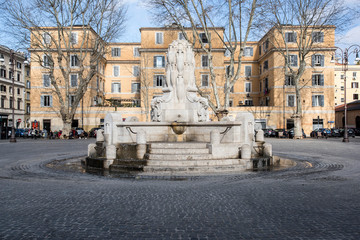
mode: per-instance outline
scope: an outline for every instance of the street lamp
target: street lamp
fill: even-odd
[[[12,129],[11,133],[10,142],[15,143],[16,143],[15,130],[15,126],[14,128],[15,122],[15,102],[15,94],[14,96],[15,90],[15,81],[14,77],[15,73],[15,65],[14,56],[15,54],[13,50],[10,50],[10,60],[9,64],[12,65],[12,74],[11,78],[12,82],[12,118]]]
[[[355,53],[356,55],[355,60],[358,61],[360,60],[359,54],[360,50],[360,45],[354,44],[349,47],[344,49],[338,48],[334,51],[336,55],[336,50],[339,50],[341,53],[340,57],[342,61],[342,70],[344,73],[344,99],[344,133],[343,142],[349,142],[348,136],[347,121],[347,95],[346,78],[346,72],[348,69],[348,59],[351,54]],[[332,57],[331,61],[333,62],[335,61],[333,57]]]

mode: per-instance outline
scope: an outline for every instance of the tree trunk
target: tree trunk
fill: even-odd
[[[67,139],[69,136],[70,131],[71,129],[71,125],[72,121],[68,119],[64,119],[66,120],[63,120],[63,126],[61,138],[63,139]]]

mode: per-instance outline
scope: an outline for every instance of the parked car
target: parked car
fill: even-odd
[[[348,128],[348,137],[352,137],[355,138],[355,132],[352,128]],[[344,136],[344,129],[340,129],[341,138],[342,137]]]
[[[16,129],[15,133],[15,137],[23,137],[25,132],[25,129],[19,128],[17,129]]]
[[[340,130],[336,128],[332,128],[331,131],[331,135],[329,136],[334,137],[341,137]]]
[[[291,128],[288,132],[288,137],[290,138],[294,138],[294,134],[295,136],[294,132],[294,128]],[[303,138],[306,138],[306,133],[305,135],[303,128],[302,131]]]
[[[98,127],[96,128],[92,128],[89,132],[89,137],[96,137],[96,134],[97,130],[101,129],[103,128]]]
[[[320,128],[313,130],[310,134],[311,137],[316,137],[316,138],[320,137],[324,137],[326,138],[331,136],[331,130],[327,128]]]
[[[270,128],[266,129],[262,129],[264,132],[264,136],[266,137],[270,137],[272,133],[274,130]]]
[[[80,134],[84,133],[84,129],[82,128],[78,128],[74,129],[76,130],[78,135],[82,135]]]
[[[274,131],[274,135],[273,133],[272,136],[282,138],[287,138],[288,136],[288,132],[284,129],[275,129]]]

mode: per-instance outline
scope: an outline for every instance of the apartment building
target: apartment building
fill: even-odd
[[[25,127],[24,117],[25,111],[25,84],[24,80],[25,76],[25,57],[24,53],[15,51],[15,52],[8,48],[0,45],[0,106],[0,130],[1,134],[0,138],[4,139],[8,138],[9,132],[15,123],[14,127]],[[14,120],[12,114],[13,108],[14,106]],[[10,59],[14,59],[12,63],[10,63]]]
[[[207,48],[211,42],[213,71],[218,87],[219,98],[223,101],[225,77],[229,72],[230,57],[218,35],[223,36],[224,28],[210,28],[209,40],[201,30],[195,38],[191,29],[181,30],[176,24],[161,28],[140,28],[141,43],[108,43],[106,53],[103,60],[98,67],[98,72],[89,86],[84,98],[77,108],[73,126],[83,126],[88,130],[103,124],[103,119],[108,111],[119,111],[124,119],[129,116],[137,116],[141,122],[149,120],[151,98],[162,94],[162,89],[165,85],[166,73],[166,54],[170,43],[177,39],[188,39],[194,46],[196,68],[195,73],[196,84],[204,96],[208,96],[210,100],[214,100],[213,90],[211,86],[211,74],[209,66],[209,55],[200,46],[199,37]],[[296,104],[294,81],[284,74],[284,59],[278,47],[272,45],[277,34],[270,32],[258,41],[247,42],[243,49],[243,53],[239,79],[231,90],[230,98],[229,117],[234,116],[240,112],[253,112],[256,121],[264,127],[279,128],[292,128],[294,124],[294,116]],[[306,60],[307,65],[301,80],[302,121],[304,130],[308,134],[316,127],[333,127],[335,118],[334,107],[334,68],[335,64],[331,62],[331,57],[335,49],[334,44],[335,27],[330,26],[324,31],[315,31],[317,36],[314,45]],[[52,86],[44,86],[43,75],[45,70],[43,66],[32,64],[31,74],[32,78],[31,119],[43,122],[47,119],[52,121],[50,126],[53,130],[61,129],[61,119],[53,108],[45,108],[40,103],[39,95],[43,95],[51,90]],[[289,42],[292,67],[297,68],[299,62],[296,45]],[[295,42],[298,30],[296,26],[289,26],[289,40]],[[216,120],[215,114],[211,114],[211,119]],[[55,96],[52,104],[56,107]],[[234,62],[236,70],[238,62]]]
[[[360,84],[360,65],[347,65],[346,78],[346,99],[347,103],[348,103],[359,100],[360,90],[359,86]],[[334,78],[335,86],[334,90],[335,100],[335,104],[336,106],[344,104],[345,98],[345,84],[344,86],[345,75],[344,66],[340,64],[336,64],[335,67],[335,73]]]

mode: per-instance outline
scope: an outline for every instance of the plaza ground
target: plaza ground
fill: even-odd
[[[277,171],[261,172],[249,172],[237,174],[178,178],[173,179],[157,177],[147,178],[118,178],[88,174],[77,170],[65,171],[55,168],[49,168],[49,163],[70,163],[86,155],[87,145],[96,140],[26,140],[20,139],[14,144],[0,140],[0,239],[360,239],[360,138],[350,138],[350,143],[343,143],[339,139],[307,139],[303,140],[267,139],[273,146],[274,154],[281,157],[295,159],[297,166]]]

